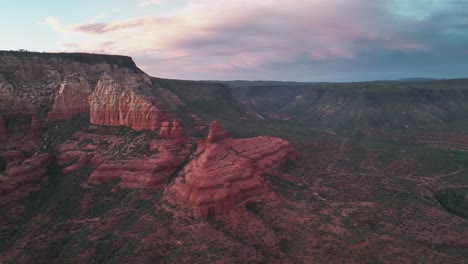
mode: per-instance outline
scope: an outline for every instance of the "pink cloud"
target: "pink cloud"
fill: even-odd
[[[57,18],[51,17],[46,19],[45,24],[73,40],[73,45],[63,45],[65,51],[83,51],[113,53],[121,53],[139,58],[152,57],[141,64],[143,68],[165,71],[171,76],[183,72],[189,74],[199,72],[216,72],[257,69],[273,64],[292,63],[296,60],[306,59],[314,61],[335,60],[354,60],[362,50],[383,49],[408,51],[419,50],[428,50],[427,46],[399,33],[393,25],[392,20],[381,6],[373,1],[326,0],[314,0],[296,1],[288,3],[270,0],[247,1],[243,0],[211,1],[210,0],[190,1],[177,12],[167,17],[141,17],[106,23],[83,23],[63,26]],[[140,1],[138,5],[164,4],[159,1]],[[163,62],[170,69],[162,70],[157,64]]]
[[[149,6],[158,5],[162,4],[164,1],[162,0],[141,0],[143,1],[139,1],[138,6],[139,7],[144,8]]]

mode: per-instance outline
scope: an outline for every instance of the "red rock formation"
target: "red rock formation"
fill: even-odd
[[[61,153],[60,153],[57,158],[57,164],[60,166],[64,167],[62,170],[63,173],[68,173],[76,171],[81,169],[90,163],[91,158],[89,153],[87,153],[83,151],[69,151]]]
[[[9,151],[5,151],[0,153],[0,157],[4,159],[7,164],[7,166],[10,162],[19,161],[23,161],[25,158],[25,156],[23,152],[18,150],[11,150]]]
[[[169,138],[171,130],[171,125],[169,121],[165,121],[161,123],[161,126],[159,134],[161,138]]]
[[[79,149],[80,150],[91,150],[96,148],[96,146],[92,144],[84,145],[83,144],[84,141],[90,142],[95,142],[96,144],[103,143],[108,144],[108,148],[109,150],[113,148],[118,144],[122,143],[122,138],[118,136],[104,135],[94,134],[86,132],[80,131],[73,134],[72,137],[75,140],[68,140],[56,147],[56,151],[60,153]]]
[[[130,57],[126,57],[90,54],[74,54],[58,53],[54,54],[36,53],[24,53],[20,55],[14,52],[0,52],[0,112],[6,114],[11,112],[24,114],[45,109],[49,109],[54,103],[57,87],[64,82],[67,76],[75,74],[80,74],[86,78],[92,88],[94,88],[102,74],[119,70],[123,68],[136,72],[140,72]]]
[[[7,131],[5,126],[4,123],[2,115],[0,115],[0,141],[3,141],[8,139]]]
[[[184,155],[175,155],[168,151],[161,152],[150,158],[142,160],[119,160],[115,161],[109,160],[102,162],[97,169],[93,172],[88,181],[95,184],[105,183],[114,180],[120,180],[119,186],[126,188],[157,188],[165,185],[169,177],[181,164],[186,158],[186,151]]]
[[[180,124],[178,120],[174,120],[176,121],[173,121],[172,128],[170,134],[170,138],[174,140],[177,140],[182,138],[183,136],[183,131]]]
[[[222,140],[228,134],[214,121],[210,126],[210,131],[207,141],[199,144],[199,148],[191,161],[178,176],[174,184],[165,191],[165,199],[171,204],[177,205],[186,215],[197,217],[207,217],[210,213],[215,215],[227,213],[233,207],[255,201],[265,199],[271,196],[262,174],[276,169],[286,160],[296,158],[296,153],[287,141],[278,138],[262,137],[243,139],[233,139],[229,138]]]
[[[4,195],[12,192],[24,185],[30,184],[41,180],[47,173],[47,168],[51,160],[51,154],[39,154],[41,155],[36,155],[22,162],[20,161],[11,162],[9,163],[5,172],[5,176],[0,181],[0,195]]]
[[[229,135],[229,133],[223,129],[222,128],[217,121],[214,121],[210,123],[209,132],[207,139],[207,142],[212,143],[214,143],[222,140],[228,137]]]
[[[38,139],[41,136],[43,128],[41,123],[40,122],[37,118],[37,117],[33,115],[32,117],[30,129],[29,134],[29,139],[34,140]]]
[[[97,169],[92,174],[87,182],[96,184],[108,182],[114,180],[120,180],[119,186],[126,188],[161,188],[166,184],[170,175],[180,168],[189,155],[190,148],[190,144],[176,144],[171,140],[152,140],[151,145],[151,151],[157,150],[157,153],[145,158],[128,160],[112,160],[108,157],[104,156],[94,156],[91,161]]]
[[[143,90],[152,85],[151,80],[146,75],[138,74],[128,70],[123,70],[110,74],[103,74],[90,98],[90,122],[93,124],[115,126],[125,126],[130,127],[135,130],[150,130],[155,131],[159,129],[161,124],[166,118],[152,103],[137,92]]]
[[[161,138],[169,138],[173,140],[178,140],[182,139],[183,135],[183,131],[181,127],[180,123],[178,120],[174,120],[172,124],[168,121],[166,121],[162,122],[159,134]]]
[[[69,119],[76,115],[89,112],[89,105],[88,98],[91,93],[91,89],[89,85],[88,81],[83,75],[79,74],[72,74],[74,75],[67,76],[64,81],[60,84],[56,93],[52,108],[48,115],[47,121],[53,121],[58,120]]]

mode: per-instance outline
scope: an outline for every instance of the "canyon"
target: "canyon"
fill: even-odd
[[[152,77],[139,69],[130,57],[80,53],[47,53],[0,51],[0,233],[0,263],[186,263],[359,263],[363,260],[378,263],[465,263],[468,245],[468,181],[468,141],[466,112],[467,80],[439,80],[423,82],[314,83],[185,81]]]

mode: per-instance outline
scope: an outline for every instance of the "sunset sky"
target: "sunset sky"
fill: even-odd
[[[468,0],[306,0],[302,1],[240,0],[110,0],[48,1],[0,0],[0,30],[2,37],[0,49],[5,50],[25,49],[37,51],[89,52],[127,55],[133,57],[138,66],[152,76],[183,79],[226,80],[240,79],[251,80],[340,81],[352,81],[417,77],[451,78],[468,77]]]

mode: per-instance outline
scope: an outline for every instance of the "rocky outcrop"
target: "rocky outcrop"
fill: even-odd
[[[171,131],[171,123],[169,121],[165,121],[161,123],[161,125],[159,134],[161,138],[169,138]]]
[[[57,156],[57,164],[62,167],[63,167],[62,172],[64,173],[68,173],[80,170],[90,163],[91,157],[92,156],[88,153],[83,151],[69,151],[61,153]]]
[[[146,98],[137,92],[149,88],[152,84],[150,78],[142,74],[136,74],[128,70],[123,69],[111,74],[106,73],[101,78],[90,98],[90,122],[93,124],[115,126],[125,126],[130,127],[135,130],[150,130],[155,131],[159,129],[161,124],[166,118],[151,102],[151,98]]]
[[[222,140],[228,137],[229,135],[229,133],[223,129],[222,128],[217,121],[212,121],[214,122],[210,123],[209,131],[207,139],[208,144],[209,143],[214,143]]]
[[[136,130],[145,130],[158,131],[162,122],[168,120],[163,111],[171,111],[186,106],[179,97],[170,91],[160,86],[145,73],[138,69],[130,57],[74,53],[61,53],[57,54],[26,52],[6,52],[0,51],[0,111],[5,118],[15,115],[29,115],[33,112],[39,120],[50,121],[69,119],[76,115],[89,113],[91,124],[113,126],[126,126]],[[183,112],[190,116],[188,110],[184,108]],[[178,135],[177,129],[174,135]]]
[[[4,141],[8,139],[8,136],[6,128],[4,122],[2,115],[0,115],[0,141]]]
[[[5,151],[0,153],[0,158],[2,158],[6,163],[7,166],[10,162],[20,161],[22,161],[25,159],[25,155],[22,151],[16,150],[8,150],[10,151]]]
[[[92,127],[85,131],[80,131],[73,134],[71,138],[55,148],[55,150],[58,154],[57,159],[57,163],[63,173],[70,173],[86,168],[87,169],[92,167],[94,170],[84,185],[95,186],[112,181],[119,181],[119,186],[125,188],[161,188],[165,187],[170,176],[182,166],[189,155],[191,150],[191,143],[182,141],[182,145],[169,139],[151,139],[142,135],[151,136],[152,132],[147,132],[133,138],[99,134],[99,127]]]
[[[42,133],[43,127],[41,123],[36,116],[32,116],[30,129],[29,134],[29,138],[30,140],[34,140],[38,139],[41,135]]]
[[[170,134],[170,138],[174,140],[178,140],[182,138],[183,136],[183,130],[178,120],[174,120],[172,124],[172,128]]]
[[[88,80],[81,74],[74,74],[66,77],[65,79],[58,87],[53,104],[51,111],[48,114],[47,121],[51,121],[69,119],[76,115],[90,112],[89,111],[89,103],[88,98],[91,93],[91,89],[89,85]]]
[[[296,158],[297,154],[287,141],[278,138],[266,137],[260,137],[244,139],[238,139],[226,138],[227,132],[222,129],[216,121],[210,124],[209,136],[206,141],[199,143],[199,147],[190,163],[186,165],[177,178],[174,184],[165,191],[165,199],[171,204],[178,206],[183,214],[191,216],[204,218],[212,214],[216,215],[229,212],[233,207],[271,197],[263,175],[276,169],[286,160]]]
[[[94,125],[125,126],[138,130],[158,130],[162,121],[167,119],[160,111],[161,105],[154,94],[153,83],[149,76],[139,70],[130,57],[89,54],[64,54],[30,53],[0,52],[0,112],[7,115],[14,114],[26,114],[35,113],[39,119],[50,121],[68,119],[79,114],[90,113],[90,120]]]
[[[170,175],[176,171],[182,164],[188,155],[188,149],[179,149],[176,151],[169,149],[167,145],[162,144],[159,153],[151,157],[145,159],[131,160],[107,160],[101,163],[95,171],[90,175],[88,182],[94,184],[106,183],[115,180],[120,180],[119,185],[124,188],[161,188],[165,186]]]
[[[47,175],[47,168],[50,163],[51,159],[51,154],[39,154],[41,155],[36,155],[28,159],[21,162],[20,160],[8,163],[5,173],[5,177],[0,177],[0,195],[4,195],[12,192],[22,186],[36,182],[40,181],[43,177]]]
[[[161,138],[167,139],[169,138],[173,140],[178,140],[182,139],[183,135],[183,130],[178,120],[172,121],[172,125],[169,121],[166,121],[162,122],[159,134]]]
[[[79,74],[86,77],[90,87],[95,87],[102,74],[106,72],[111,72],[121,69],[127,69],[135,73],[143,74],[136,66],[130,57],[77,53],[45,53],[23,52],[10,52],[0,51],[0,112],[6,115],[10,113],[21,114],[27,114],[33,112],[40,112],[51,109],[57,94],[56,93],[57,87],[64,83],[65,79],[69,76],[73,76]]]

